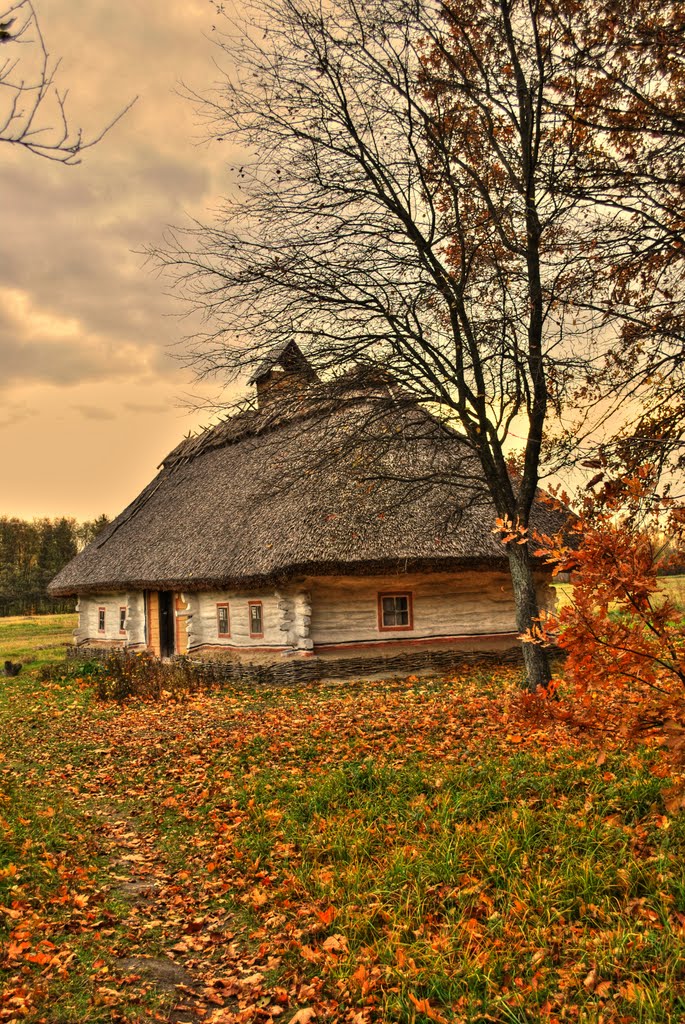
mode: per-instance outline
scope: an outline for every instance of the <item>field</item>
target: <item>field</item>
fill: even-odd
[[[37,624],[0,620],[0,657],[35,657],[34,669],[2,684],[0,691],[0,959],[4,981],[0,1020],[55,1024],[158,1021],[222,1024],[241,1022],[457,1022],[515,1024],[542,1022],[674,1022],[685,1018],[685,815],[677,810],[682,779],[665,760],[656,709],[642,721],[641,743],[628,734],[626,708],[617,703],[608,716],[521,698],[513,671],[471,670],[469,677],[252,690],[238,688],[145,704],[100,703],[89,680],[73,672],[40,680],[39,666],[55,662],[72,624],[65,618]]]
[[[685,576],[681,575],[666,577],[660,577],[660,589],[664,593],[672,600],[678,608],[685,609]],[[557,595],[561,604],[568,602],[570,600],[571,588],[570,584],[555,584]]]
[[[0,667],[7,659],[21,663],[32,670],[64,660],[66,645],[72,641],[72,633],[77,623],[76,613],[70,614],[32,616],[0,617]]]

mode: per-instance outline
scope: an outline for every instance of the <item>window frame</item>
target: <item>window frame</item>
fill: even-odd
[[[249,638],[254,639],[262,639],[264,636],[264,617],[263,602],[259,600],[248,601]],[[260,611],[261,632],[253,632],[252,625],[252,607],[259,607]]]
[[[106,633],[106,606],[98,606],[98,633],[102,634]]]
[[[231,638],[231,627],[229,602],[216,602],[217,638]],[[227,632],[221,632],[221,624],[220,609],[226,609],[226,614]]]
[[[127,632],[127,606],[119,606],[119,631],[120,635],[125,635]]]
[[[377,608],[378,616],[378,626],[379,632],[385,632],[410,631],[414,629],[413,598],[413,592],[409,591],[394,591],[390,592],[379,592]],[[397,598],[399,597],[406,598],[407,602],[408,621],[406,625],[384,625],[383,616],[383,598]]]

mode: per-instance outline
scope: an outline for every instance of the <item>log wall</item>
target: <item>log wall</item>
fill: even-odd
[[[307,584],[311,597],[311,618],[310,633],[315,652],[319,647],[444,638],[511,633],[516,631],[513,591],[508,573],[480,572],[408,574],[400,576],[348,577],[341,576],[309,578]],[[378,619],[378,599],[380,593],[412,593],[413,629],[380,630]],[[554,589],[541,577],[538,588],[539,598],[543,607],[552,607],[554,600]]]
[[[512,588],[508,573],[482,572],[432,573],[363,577],[310,577],[271,591],[236,592],[232,591],[189,592],[175,595],[176,653],[189,655],[199,650],[230,653],[250,650],[267,652],[295,651],[326,654],[362,646],[392,647],[401,642],[449,643],[452,638],[483,637],[478,646],[483,649],[490,637],[493,647],[498,646],[497,637],[511,637],[516,631]],[[79,624],[74,634],[76,644],[144,646],[159,656],[160,646],[158,593],[150,590],[145,598],[142,591],[81,597],[78,604]],[[384,593],[411,593],[414,616],[411,629],[380,630],[378,618],[378,595]],[[262,601],[264,636],[250,637],[249,601]],[[229,605],[230,637],[218,637],[217,606],[221,602]],[[553,608],[556,593],[542,575],[537,588],[541,607]],[[98,608],[106,608],[106,633],[98,632]],[[119,608],[127,607],[126,634],[119,633]]]

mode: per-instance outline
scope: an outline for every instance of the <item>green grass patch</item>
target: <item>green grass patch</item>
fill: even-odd
[[[6,660],[23,663],[26,668],[35,668],[58,663],[64,659],[66,646],[72,641],[72,635],[77,623],[76,613],[52,615],[0,617],[0,669]]]

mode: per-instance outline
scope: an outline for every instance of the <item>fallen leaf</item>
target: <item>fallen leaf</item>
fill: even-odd
[[[317,916],[321,922],[325,925],[329,925],[333,920],[335,916],[336,912],[334,907],[329,906],[326,911],[317,911]]]
[[[413,994],[409,993],[409,998],[417,1010],[425,1015],[437,1024],[450,1024],[445,1017],[444,1017],[432,1008],[428,999],[417,999]]]
[[[296,1012],[296,1013],[290,1020],[289,1024],[309,1024],[310,1021],[314,1020],[316,1016],[315,1011],[311,1008],[305,1008]]]
[[[588,991],[592,992],[594,991],[598,981],[598,975],[596,969],[593,968],[587,975],[584,979],[583,984]]]
[[[328,952],[343,953],[348,952],[348,943],[346,937],[340,934],[334,934],[327,939],[323,944],[323,949]]]

